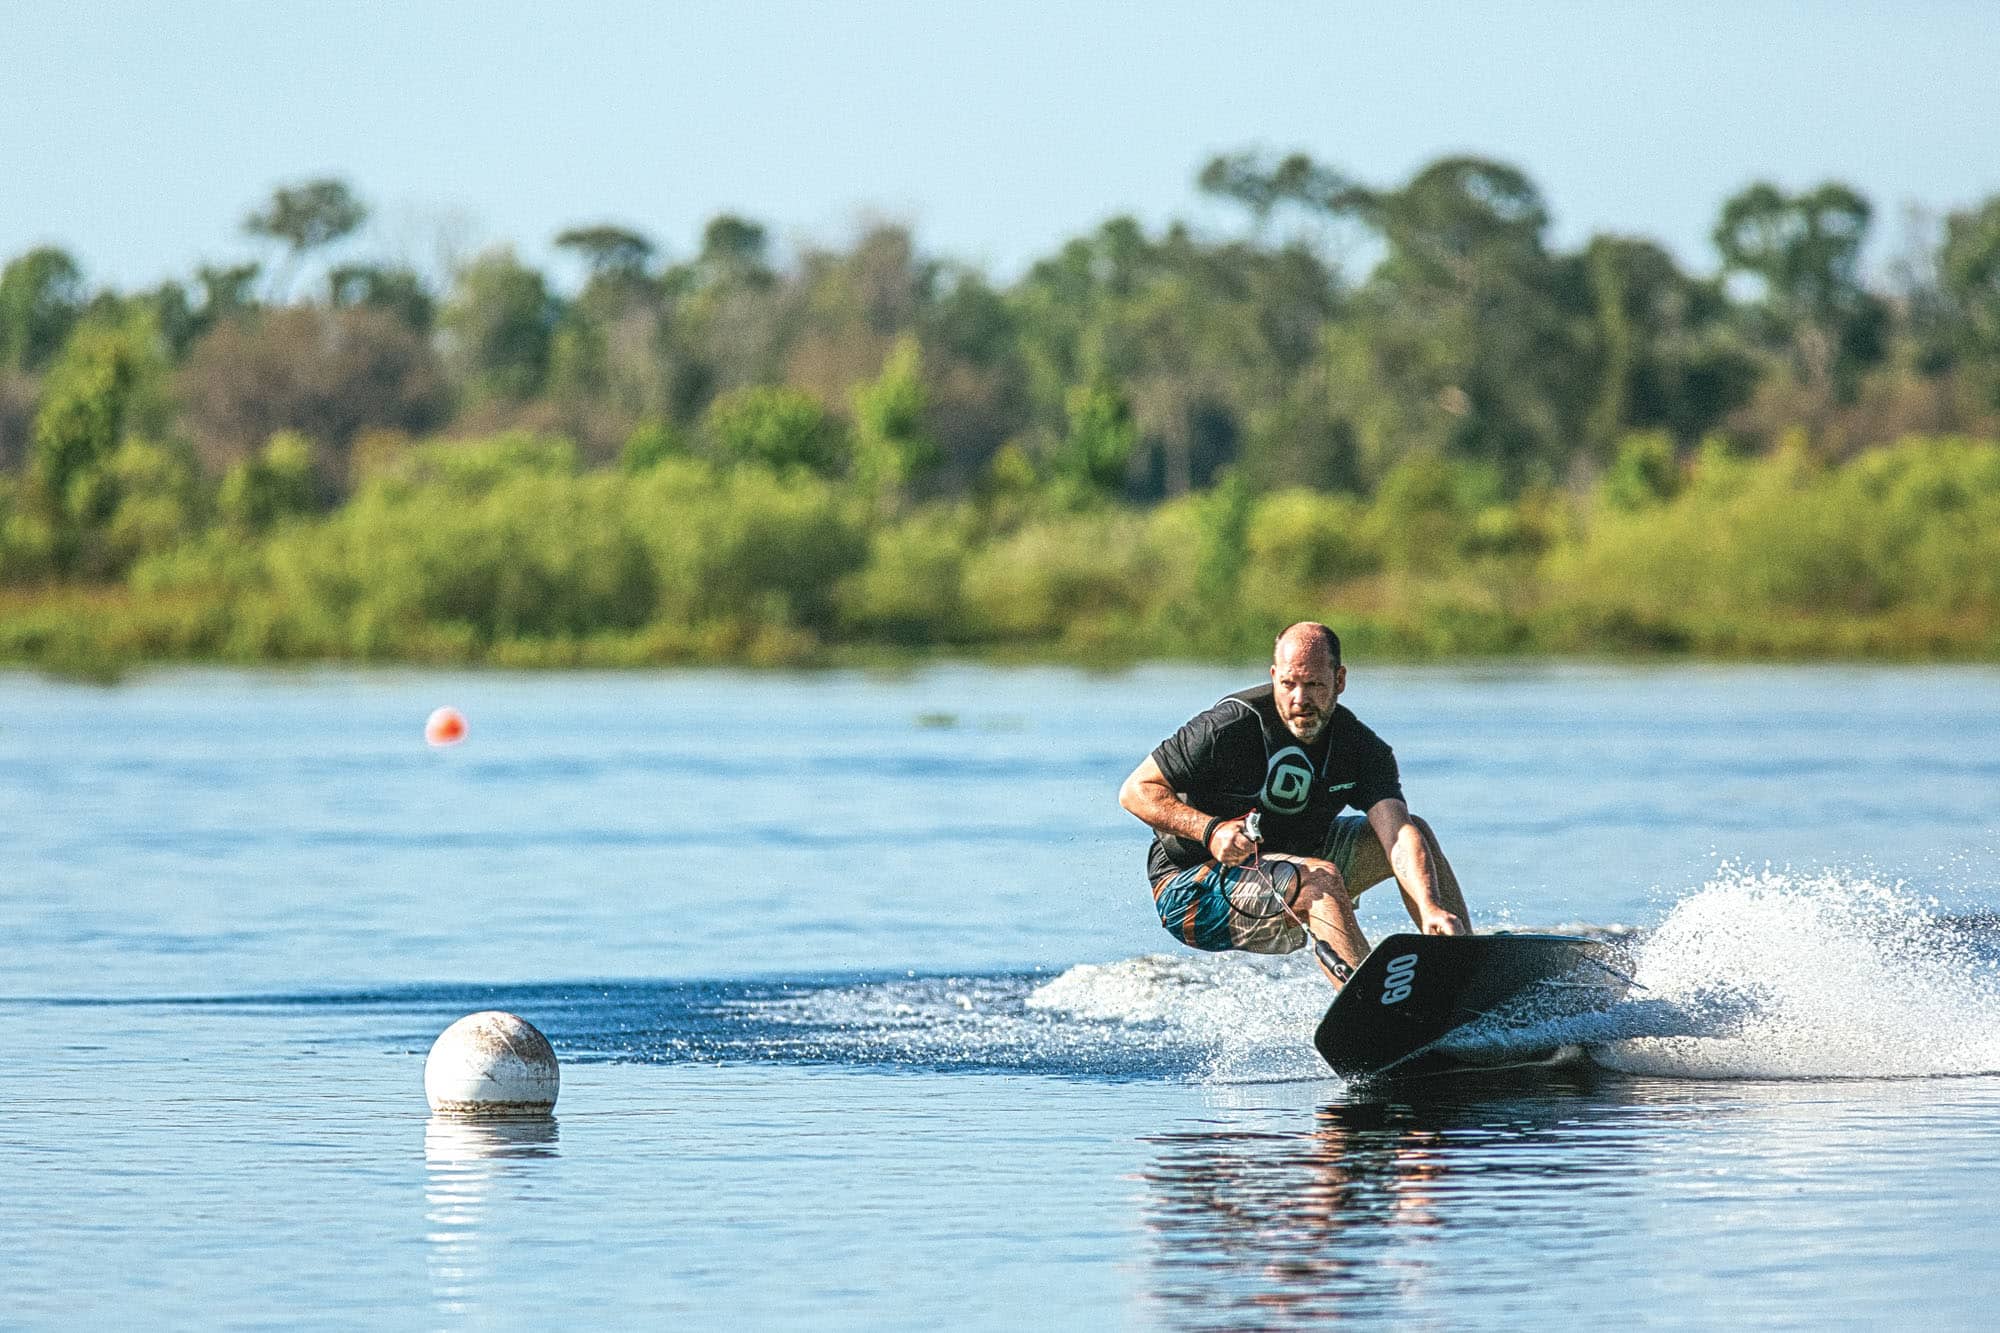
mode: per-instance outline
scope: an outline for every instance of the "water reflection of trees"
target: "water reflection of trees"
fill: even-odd
[[[1428,1251],[1451,1229],[1507,1223],[1481,1199],[1495,1173],[1568,1176],[1567,1155],[1516,1152],[1539,1138],[1574,1132],[1584,1081],[1542,1082],[1532,1090],[1444,1102],[1352,1101],[1321,1106],[1309,1129],[1266,1132],[1227,1127],[1155,1136],[1153,1160],[1144,1173],[1144,1223],[1151,1239],[1149,1294],[1163,1318],[1174,1325],[1254,1327],[1303,1323],[1344,1315],[1380,1316],[1401,1307],[1411,1288],[1440,1275],[1440,1257]]]

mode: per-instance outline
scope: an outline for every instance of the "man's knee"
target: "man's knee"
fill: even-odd
[[[1432,825],[1423,817],[1414,814],[1410,816],[1411,823],[1416,827],[1428,847],[1437,853],[1442,854],[1442,847],[1441,842]]]
[[[1346,894],[1345,882],[1337,866],[1330,861],[1314,858],[1300,858],[1296,863],[1299,867],[1299,898],[1302,903],[1309,903],[1318,898]]]

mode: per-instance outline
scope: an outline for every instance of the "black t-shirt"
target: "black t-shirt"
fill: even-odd
[[[1266,684],[1224,697],[1160,744],[1151,754],[1164,776],[1187,803],[1209,815],[1232,818],[1261,808],[1264,849],[1309,856],[1322,852],[1333,820],[1347,806],[1365,812],[1380,800],[1404,798],[1392,749],[1340,704],[1312,745],[1302,745],[1277,716],[1273,686]],[[1211,859],[1206,849],[1192,840],[1156,832],[1148,860],[1149,883]]]

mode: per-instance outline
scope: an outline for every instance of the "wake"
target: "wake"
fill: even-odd
[[[1635,984],[1623,1002],[1592,1013],[1565,1012],[1561,995],[1529,1001],[1453,1033],[1441,1046],[1468,1059],[1498,1064],[1556,1047],[1579,1047],[1604,1068],[1636,1075],[1693,1079],[1928,1078],[2000,1072],[2000,920],[1946,916],[1904,887],[1837,872],[1806,874],[1727,869],[1674,905],[1656,928],[1637,932],[1620,927],[1563,927],[1565,933],[1591,934],[1621,948]],[[1025,1008],[1094,1023],[1148,1028],[1152,1042],[1185,1051],[1198,1078],[1225,1083],[1329,1077],[1309,1042],[1329,993],[1318,977],[1283,961],[1232,955],[1172,955],[1074,967],[1028,994]]]
[[[1953,1076],[2000,1071],[2000,940],[1991,921],[1947,917],[1904,887],[1833,872],[1808,875],[1729,870],[1674,907],[1638,950],[1635,999],[1623,1007],[1686,1018],[1685,1031],[1611,1031],[1593,1057],[1610,1068],[1632,1073],[1701,1078],[1899,1078]]]
[[[742,980],[545,982],[500,986],[425,985],[359,992],[46,1001],[50,1003],[323,1011],[322,1027],[421,1049],[444,1024],[471,1010],[499,1007],[532,1015],[566,1061],[617,1063],[770,1063],[869,1066],[899,1071],[1024,1073],[1088,1079],[1164,1079],[1226,1084],[1333,1079],[1311,1044],[1332,992],[1303,954],[1280,958],[1185,951],[1071,966],[1060,972]],[[1599,1066],[1626,1074],[1688,1079],[1934,1078],[2000,1072],[2000,916],[1951,916],[1904,886],[1839,872],[1724,871],[1674,904],[1655,927],[1561,925],[1614,946],[1635,984],[1621,1003],[1578,1015],[1555,993],[1456,1031],[1442,1045],[1474,1062],[1507,1063],[1558,1047],[1579,1047]]]

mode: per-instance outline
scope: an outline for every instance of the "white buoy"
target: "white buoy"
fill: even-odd
[[[439,1035],[427,1057],[424,1079],[426,1097],[433,1112],[469,1116],[548,1116],[557,1100],[560,1080],[558,1061],[549,1042],[531,1023],[511,1013],[487,1010],[459,1019]]]

